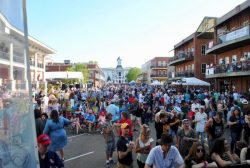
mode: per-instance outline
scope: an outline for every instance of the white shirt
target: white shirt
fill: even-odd
[[[195,111],[195,109],[198,108],[199,109],[200,108],[200,104],[196,103],[194,103],[191,105],[191,109],[194,113]]]
[[[205,124],[207,120],[207,114],[205,112],[201,113],[202,112],[197,112],[195,116],[195,121],[197,121],[196,126],[196,132],[204,132]]]

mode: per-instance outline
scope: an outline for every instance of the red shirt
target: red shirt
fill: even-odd
[[[135,98],[132,96],[128,98],[128,102],[131,104],[133,104],[135,102]]]
[[[127,118],[129,119],[123,120],[125,119],[121,119],[119,122],[120,124],[125,123],[127,123],[129,126],[129,136],[133,137],[131,136],[133,135],[132,132],[132,123],[131,119]],[[119,135],[121,136],[122,135],[121,128],[119,131]]]

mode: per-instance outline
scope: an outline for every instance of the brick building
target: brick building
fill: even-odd
[[[209,40],[213,39],[214,31],[213,27],[215,23],[215,18],[213,17],[204,17],[204,18],[196,31],[174,46],[174,57],[170,58],[169,63],[168,61],[168,66],[174,66],[174,68],[169,68],[168,71],[168,75],[169,81],[174,81],[179,80],[183,77],[195,77],[199,79],[204,80],[205,78],[206,69],[206,65],[211,63],[212,61],[213,63],[213,55],[209,54],[207,56],[205,52],[206,50],[206,46]]]
[[[236,91],[245,92],[249,91],[250,85],[250,30],[249,26],[250,16],[250,1],[248,0],[241,4],[236,7],[224,15],[216,20],[215,33],[215,38],[208,43],[208,48],[206,52],[208,54],[214,54],[214,64],[207,67],[206,79],[213,79],[214,86],[216,90],[223,91],[227,90],[231,91],[236,90]]]
[[[148,79],[146,83],[151,83],[156,80],[158,80],[160,82],[165,82],[167,79],[167,64],[169,60],[169,57],[154,57],[154,58],[150,60],[144,64],[143,63],[141,70],[142,68],[142,73],[145,79],[147,76],[147,80]],[[144,82],[146,81],[144,78]]]

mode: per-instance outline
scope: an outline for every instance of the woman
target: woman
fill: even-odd
[[[244,164],[244,163],[250,165],[250,143],[249,144],[249,145],[241,150],[240,157],[241,163]],[[249,137],[249,142],[250,142],[250,138]]]
[[[214,145],[211,151],[211,159],[217,163],[218,167],[228,167],[240,162],[240,160],[238,156],[234,154],[231,154],[229,148],[228,141],[223,138],[216,140]]]
[[[233,111],[231,116],[228,122],[229,128],[230,126],[231,136],[231,151],[234,151],[235,146],[236,142],[240,140],[241,136],[241,134],[243,126],[242,119],[240,115],[240,112],[238,108],[235,108]]]
[[[208,159],[208,157],[204,147],[204,145],[199,142],[194,142],[188,154],[185,158],[185,166],[188,168],[205,168],[203,167],[212,168],[216,168],[217,166],[217,164]]]
[[[59,151],[60,153],[61,159],[64,160],[64,153],[63,148],[66,146],[67,142],[67,137],[65,129],[64,131],[64,126],[70,124],[70,121],[67,119],[59,115],[58,111],[54,110],[52,110],[50,115],[50,119],[47,120],[43,133],[44,134],[48,134],[50,137],[52,142],[50,146],[49,147],[50,150],[55,151]]]
[[[188,152],[191,147],[193,143],[197,141],[195,131],[191,128],[189,124],[189,120],[188,119],[184,119],[183,122],[183,128],[178,131],[177,138],[177,147],[179,148],[180,154],[181,154],[183,158],[184,157],[188,154]]]
[[[135,147],[135,151],[137,154],[137,163],[139,168],[144,168],[147,157],[150,151],[153,146],[153,140],[150,136],[150,129],[148,125],[144,124],[141,127],[140,131],[140,135],[136,140]]]

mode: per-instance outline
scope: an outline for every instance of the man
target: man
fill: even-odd
[[[38,151],[40,166],[40,168],[48,168],[52,167],[59,168],[63,168],[64,166],[63,162],[60,159],[56,152],[48,150],[48,147],[51,143],[51,141],[48,135],[44,134],[42,134],[37,138],[38,146]]]
[[[209,119],[207,122],[205,126],[205,129],[208,134],[208,141],[209,149],[212,149],[214,145],[216,139],[218,139],[223,135],[224,131],[223,114],[222,112],[217,112],[216,116]]]
[[[107,109],[106,109],[108,113],[111,113],[113,117],[112,118],[112,122],[115,122],[119,120],[120,119],[119,116],[120,118],[119,111],[119,107],[115,105],[115,100],[113,100],[112,99],[111,104],[108,105]]]
[[[90,133],[92,130],[92,128],[96,120],[95,115],[93,115],[93,112],[90,108],[88,111],[88,115],[87,113],[85,117],[85,122],[87,123],[89,131]]]
[[[205,111],[205,107],[204,106],[200,106],[200,108],[199,112],[197,112],[195,116],[194,123],[196,123],[196,133],[199,140],[199,136],[201,136],[201,143],[204,144],[205,130],[205,124],[207,120],[207,114],[203,111]]]
[[[132,168],[133,166],[132,151],[134,147],[134,142],[128,140],[129,132],[129,125],[126,123],[122,123],[121,126],[122,136],[118,139],[117,143],[117,147],[118,159],[117,168]]]
[[[153,148],[150,152],[148,156],[146,161],[145,168],[152,168],[150,167],[157,168],[161,168],[165,167],[170,168],[177,168],[184,167],[184,161],[178,150],[175,146],[172,146],[173,140],[172,136],[168,134],[162,134],[160,142],[158,142],[162,145],[159,145]]]
[[[106,120],[103,126],[103,133],[106,145],[106,166],[109,167],[110,165],[110,164],[114,163],[113,158],[112,160],[113,153],[115,150],[115,140],[114,127],[111,122],[112,118],[112,114],[111,113],[107,113],[105,118]]]

